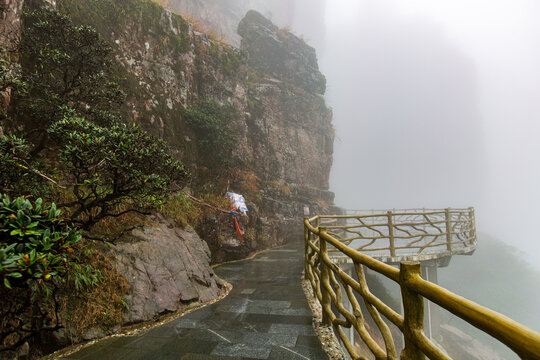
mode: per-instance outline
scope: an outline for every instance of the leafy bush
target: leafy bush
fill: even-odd
[[[8,94],[13,90],[24,93],[26,85],[21,79],[21,68],[19,64],[15,62],[10,60],[10,55],[8,49],[0,45],[0,93],[4,93],[8,92]],[[0,120],[6,117],[4,106],[0,106]]]
[[[31,169],[35,164],[31,159],[29,153],[30,148],[24,139],[13,135],[4,135],[0,137],[0,164],[2,164],[2,168],[0,172],[0,192],[9,192],[15,194],[22,194],[31,192],[42,189],[43,182]]]
[[[37,199],[34,204],[22,197],[12,200],[6,195],[2,195],[2,201],[0,205],[0,273],[3,279],[3,285],[8,288],[15,286],[20,287],[42,285],[48,286],[45,282],[58,280],[65,272],[69,254],[72,250],[72,246],[82,238],[77,230],[71,228],[60,217],[60,212],[53,203],[51,206],[44,206],[41,199]]]
[[[119,118],[119,110],[126,97],[111,72],[114,67],[113,48],[102,39],[94,28],[87,26],[76,26],[69,17],[63,15],[47,4],[30,11],[25,2],[26,10],[23,15],[23,23],[19,48],[22,67],[22,79],[27,85],[27,92],[23,94],[15,94],[15,115],[18,122],[23,121],[34,132],[40,130],[43,134],[50,124],[63,118],[68,104],[80,116],[100,124],[109,124]],[[37,3],[45,4],[44,0]]]
[[[231,106],[221,105],[215,101],[211,100],[205,100],[199,106],[189,107],[185,109],[184,116],[188,124],[197,137],[197,144],[202,158],[211,164],[215,164],[216,162],[227,163],[232,161],[232,153],[236,140],[236,136],[232,124],[232,120],[235,114],[234,110]]]
[[[0,137],[0,162],[2,165],[2,171],[0,171],[0,191],[4,191],[13,190],[12,186],[16,184],[18,180],[22,178],[26,173],[19,163],[21,158],[26,158],[28,154],[28,146],[23,139],[12,136],[4,135]]]
[[[169,196],[160,207],[160,211],[165,215],[170,217],[182,226],[190,225],[196,227],[201,220],[204,219],[207,213],[214,213],[218,209],[228,209],[229,205],[228,199],[222,194],[205,193],[202,197],[201,202],[194,200],[195,198],[190,196],[183,192],[177,192]]]
[[[100,265],[100,261],[90,261],[88,256],[81,254],[80,244],[84,244],[78,230],[71,228],[60,216],[60,212],[55,205],[45,206],[40,198],[33,203],[22,197],[12,200],[6,195],[0,195],[0,354],[14,353],[24,342],[29,342],[32,356],[40,351],[33,345],[45,331],[53,332],[81,318],[71,319],[72,313],[66,307],[73,302],[74,293],[82,297],[89,293],[96,294],[99,285],[105,280],[103,271],[110,277],[111,273],[110,269],[97,269],[94,264]],[[125,279],[120,279],[113,282],[114,289],[106,283],[106,291],[114,297],[126,292]],[[81,306],[82,302],[76,297],[77,304],[90,313],[89,308]],[[92,304],[99,300],[91,298],[84,302]],[[92,254],[91,260],[105,257]]]
[[[77,224],[86,229],[105,217],[118,216],[138,209],[132,208],[117,213],[114,208],[125,200],[139,201],[144,199],[164,197],[170,184],[174,182],[184,183],[189,174],[182,164],[174,159],[163,141],[152,137],[145,131],[135,126],[117,123],[109,127],[103,127],[77,117],[67,117],[50,127],[49,132],[52,137],[60,146],[60,162],[64,166],[70,180],[72,192],[76,200],[68,205],[75,208],[70,218]]]

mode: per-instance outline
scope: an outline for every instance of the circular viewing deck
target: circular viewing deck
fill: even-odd
[[[321,215],[310,219],[310,223],[317,228],[324,228],[329,235],[351,248],[388,264],[396,264],[402,261],[436,261],[441,266],[446,266],[452,255],[470,255],[475,251],[477,242],[475,225],[474,208],[454,209],[430,210],[422,209],[385,211],[369,210],[348,210],[346,215]],[[329,249],[333,260],[337,263],[350,262],[349,258],[340,252]]]

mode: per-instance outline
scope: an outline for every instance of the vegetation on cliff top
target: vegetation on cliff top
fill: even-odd
[[[12,112],[16,121],[25,124],[28,131],[39,132],[43,137],[47,128],[50,124],[63,118],[67,109],[72,109],[78,115],[98,124],[106,125],[119,120],[119,109],[125,98],[125,94],[120,88],[110,69],[114,61],[111,46],[99,36],[95,29],[87,26],[75,26],[70,18],[47,6],[32,10],[25,11],[23,18],[23,26],[18,50],[21,56],[22,72],[22,80],[28,90],[24,93],[14,93],[14,108]],[[48,145],[44,143],[40,147]]]
[[[190,49],[189,32],[189,23],[179,16],[171,13],[164,17],[164,10],[156,1],[146,0],[63,0],[58,2],[58,9],[68,14],[78,22],[90,24],[97,29],[99,33],[104,34],[113,42],[113,35],[128,30],[127,22],[137,24],[137,28],[129,28],[137,38],[142,39],[147,33],[160,38],[165,42],[164,47],[183,54]],[[175,31],[165,32],[166,28],[174,28]]]

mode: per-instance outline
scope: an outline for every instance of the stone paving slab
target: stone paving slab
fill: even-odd
[[[227,297],[219,302],[190,313],[138,335],[112,338],[104,340],[61,359],[68,360],[201,360],[329,360],[312,328],[312,315],[301,287],[300,278],[303,267],[303,244],[297,243],[282,248],[265,252],[252,259],[225,265],[215,268],[215,272],[222,278],[232,283],[233,289]]]

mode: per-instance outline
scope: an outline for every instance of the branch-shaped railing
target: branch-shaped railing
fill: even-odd
[[[316,226],[324,225],[329,235],[350,247],[379,259],[385,258],[385,262],[398,262],[404,259],[426,259],[473,252],[476,246],[476,238],[474,208],[466,209],[420,210],[406,210],[389,211],[381,213],[358,212],[354,215],[330,216],[320,216],[316,218]]]
[[[333,326],[348,352],[353,359],[369,359],[358,351],[348,338],[345,330],[352,327],[369,350],[369,358],[382,359],[398,359],[396,347],[390,328],[383,317],[396,326],[404,336],[404,348],[399,355],[401,359],[425,359],[425,355],[432,359],[452,359],[423,334],[423,325],[424,297],[499,340],[511,349],[523,359],[533,359],[540,360],[540,334],[520,324],[505,316],[459,296],[437,285],[421,279],[420,263],[402,262],[399,269],[393,267],[349,247],[330,234],[326,227],[314,225],[323,220],[322,215],[309,219],[305,219],[305,274],[322,306],[324,323]],[[394,311],[371,292],[366,281],[364,266],[400,284],[403,303],[403,316]],[[356,279],[345,272],[330,258],[329,247],[334,248],[352,261],[356,275]],[[366,324],[367,319],[359,303],[361,297],[369,314],[379,331],[380,336],[373,337],[373,329]]]

